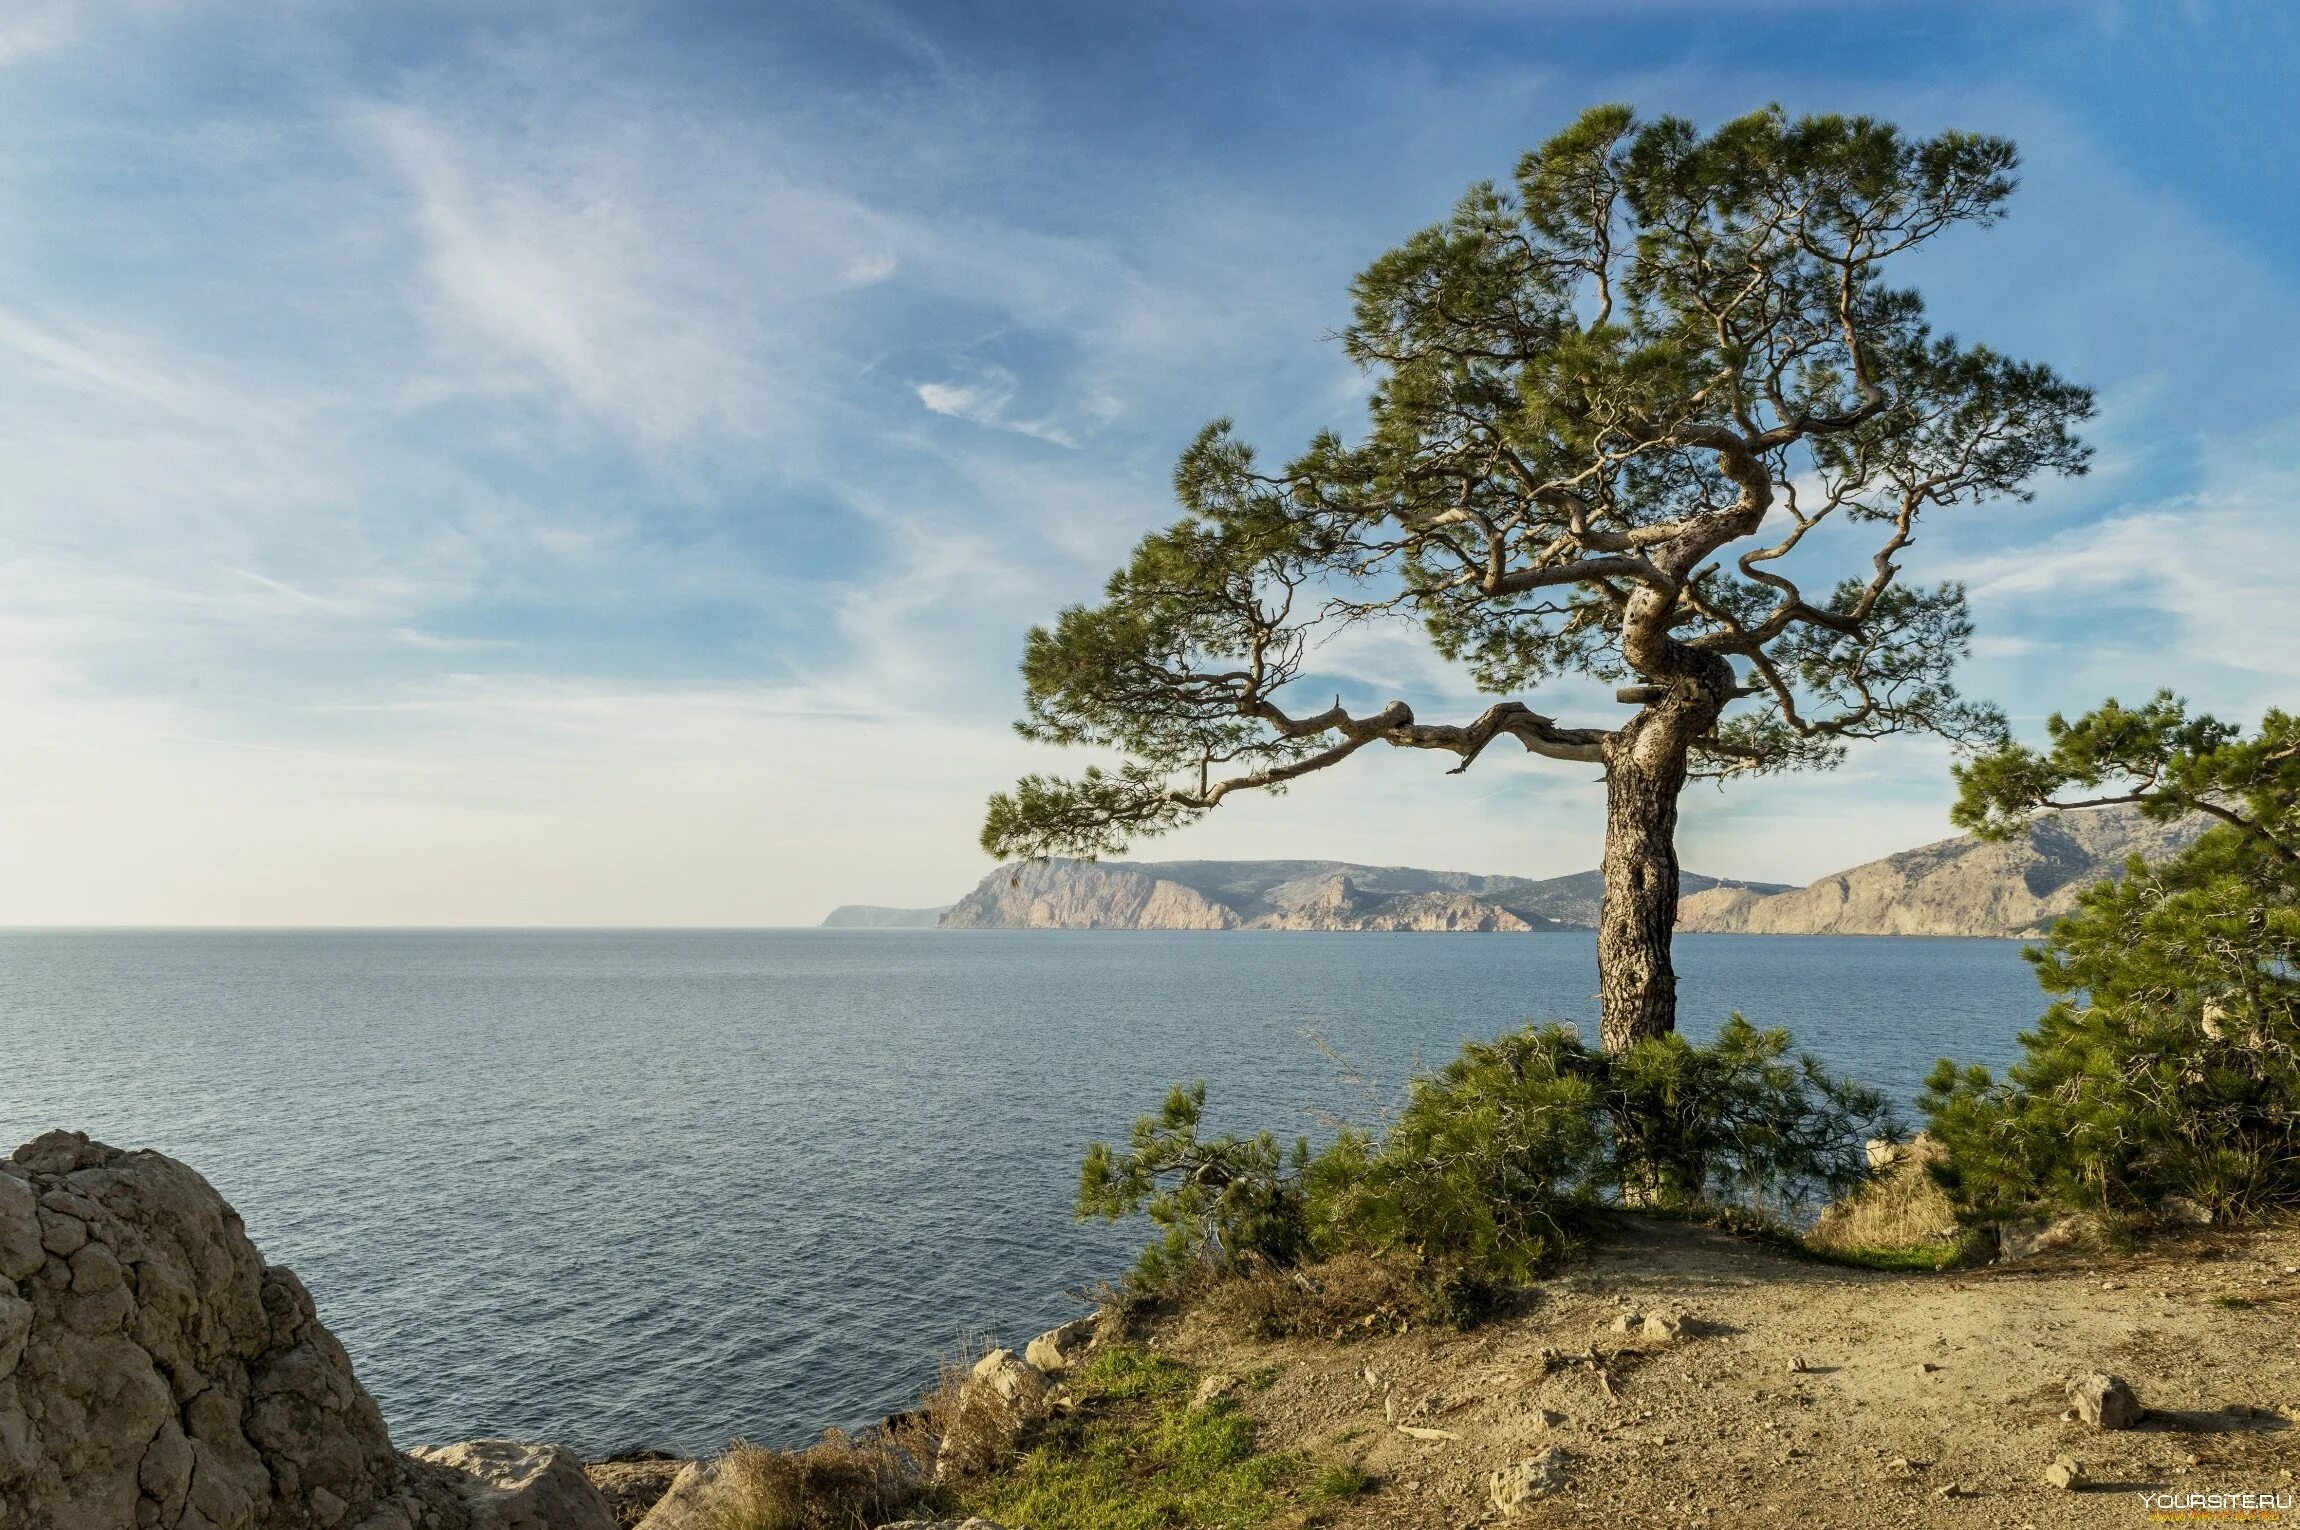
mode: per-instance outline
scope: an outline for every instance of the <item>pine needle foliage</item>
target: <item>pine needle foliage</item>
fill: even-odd
[[[2090,890],[2029,956],[2052,1003],[2004,1079],[1942,1060],[1922,1099],[1934,1133],[1949,1149],[1951,1186],[1976,1217],[2081,1210],[2130,1221],[2165,1214],[2180,1198],[2234,1218],[2300,1204],[2300,724],[2272,710],[2251,737],[2162,693],[2140,709],[2109,702],[2074,722],[2052,718],[2048,751],[2011,747],[1965,766],[1957,818],[1987,834],[2016,833],[2034,811],[2126,801],[2161,819],[2201,810],[2219,823],[2186,852],[2157,867],[2133,859],[2122,879]]]
[[[1708,1047],[1667,1034],[1613,1054],[1586,1044],[1571,1026],[1527,1027],[1489,1041],[1469,1041],[1445,1068],[1414,1080],[1406,1108],[1381,1133],[1345,1128],[1317,1155],[1301,1142],[1284,1155],[1272,1136],[1199,1138],[1206,1086],[1176,1087],[1159,1115],[1139,1120],[1125,1150],[1093,1143],[1082,1167],[1079,1214],[1113,1219],[1144,1211],[1161,1234],[1146,1250],[1133,1282],[1143,1292],[1176,1290],[1195,1278],[1232,1276],[1354,1253],[1409,1261],[1446,1310],[1473,1311],[1496,1289],[1523,1281],[1574,1246],[1580,1226],[1601,1206],[1733,1206],[1770,1213],[1847,1190],[1867,1174],[1863,1142],[1893,1129],[1882,1095],[1831,1076],[1781,1030],[1760,1030],[1735,1014]]]

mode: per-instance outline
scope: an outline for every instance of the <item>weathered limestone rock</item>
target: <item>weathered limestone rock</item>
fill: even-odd
[[[1563,1488],[1567,1481],[1566,1457],[1563,1451],[1551,1446],[1534,1455],[1492,1472],[1488,1478],[1489,1500],[1503,1516],[1516,1516],[1527,1505],[1547,1497]]]
[[[2107,1373],[2095,1372],[2071,1380],[2067,1387],[2067,1396],[2081,1421],[2104,1430],[2128,1430],[2140,1423],[2145,1411],[2133,1390],[2122,1377]]]
[[[440,1447],[419,1447],[407,1453],[412,1459],[446,1469],[474,1530],[617,1530],[617,1519],[603,1496],[586,1475],[581,1460],[562,1447],[481,1438]]]
[[[2048,1485],[2071,1491],[2079,1491],[2089,1484],[2083,1461],[2062,1454],[2043,1472],[2043,1481]]]
[[[2079,1213],[2047,1222],[2035,1220],[2001,1223],[1997,1228],[2000,1263],[2017,1263],[2051,1253],[2087,1249],[2101,1242],[2102,1230],[2098,1219]]]
[[[451,1524],[451,1511],[429,1504],[391,1445],[382,1418],[293,1272],[265,1265],[232,1208],[193,1170],[156,1152],[121,1152],[75,1133],[48,1132],[0,1163],[0,1524],[76,1530],[409,1529],[420,1523]]]
[[[1047,1377],[1035,1366],[1015,1356],[1011,1349],[999,1348],[986,1353],[975,1365],[966,1386],[986,1391],[1012,1412],[1026,1416],[1035,1412],[1044,1400],[1049,1387]]]
[[[1049,1376],[1060,1374],[1080,1361],[1095,1339],[1101,1319],[1099,1313],[1090,1313],[1039,1335],[1030,1341],[1025,1351],[1025,1359],[1032,1366]]]
[[[689,1461],[639,1525],[638,1530],[703,1530],[718,1523],[732,1494],[731,1479],[717,1460]]]

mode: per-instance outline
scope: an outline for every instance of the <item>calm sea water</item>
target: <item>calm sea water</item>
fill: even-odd
[[[1394,1092],[1414,1067],[1525,1020],[1594,1016],[1594,942],[1586,935],[1495,936],[1004,932],[104,932],[0,932],[0,1150],[57,1125],[194,1164],[233,1202],[269,1258],[299,1269],[403,1445],[492,1434],[563,1441],[590,1455],[643,1444],[701,1452],[735,1435],[787,1444],[903,1406],[961,1337],[988,1330],[1019,1339],[1081,1310],[1065,1293],[1125,1268],[1140,1229],[1076,1225],[1067,1213],[1084,1142],[1121,1132],[1174,1081],[1205,1077],[1219,1122],[1314,1132],[1313,1111],[1363,1119],[1366,1104],[1303,1033],[1310,1027]],[[1831,1065],[1909,1098],[1937,1055],[2001,1065],[2041,1004],[2016,943],[1964,940],[1696,936],[1679,939],[1684,1030],[1705,1038],[1730,1009],[1792,1030]]]

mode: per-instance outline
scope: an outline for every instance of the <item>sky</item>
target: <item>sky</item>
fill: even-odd
[[[1367,384],[1339,350],[1351,276],[1593,103],[1715,122],[1769,103],[2010,135],[2023,149],[2022,185],[2002,226],[1953,235],[1906,268],[1941,328],[2053,366],[2099,391],[2091,476],[1930,524],[1905,560],[1912,581],[1967,580],[1980,634],[1961,681],[2034,738],[2048,713],[2169,687],[2229,718],[2300,703],[2300,603],[2291,594],[2300,458],[2300,8],[2259,4],[1438,3],[630,4],[293,0],[0,0],[0,924],[803,925],[838,903],[944,904],[991,869],[975,844],[984,797],[1021,773],[1081,763],[1014,737],[1023,632],[1097,590],[1138,536],[1171,520],[1174,454],[1216,415],[1281,461],[1320,429],[1356,430]],[[1540,876],[1594,865],[1603,815],[1591,769],[1494,752],[1461,777],[1445,755],[1386,750],[1138,849],[1143,858],[1297,856]],[[1950,833],[1948,752],[1922,739],[1862,745],[1839,771],[1690,789],[1681,858],[1708,874],[1797,882]],[[1410,631],[1354,633],[1320,658],[1360,698],[1465,719],[1484,703]],[[1603,690],[1562,686],[1535,699],[1570,724],[1619,719]]]

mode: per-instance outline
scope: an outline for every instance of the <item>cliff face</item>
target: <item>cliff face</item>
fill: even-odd
[[[1195,890],[1153,875],[1149,869],[1124,864],[1052,860],[1000,867],[941,917],[941,928],[1102,929],[1233,929],[1242,922],[1234,910],[1209,900]]]
[[[1054,860],[1001,867],[943,916],[941,928],[1200,929],[1261,929],[1319,931],[1526,932],[1595,924],[1598,886],[1595,872],[1544,881],[1319,861],[1274,861],[1137,863]],[[1700,889],[1718,885],[1711,879],[1688,873],[1683,884]]]
[[[2192,844],[2208,825],[2200,818],[2168,824],[2150,823],[2127,807],[2043,817],[2024,839],[1992,844],[1964,836],[1913,849],[1823,878],[1805,888],[1769,893],[1742,888],[1714,888],[1689,895],[1680,902],[1678,929],[1704,933],[1924,935],[2019,937],[2038,933],[2071,909],[2084,888],[2120,874],[2129,854],[2160,860]]]

